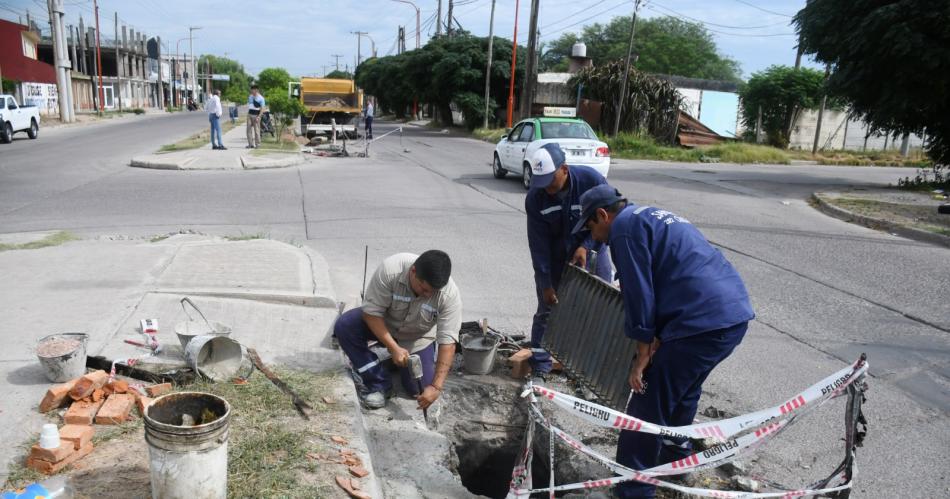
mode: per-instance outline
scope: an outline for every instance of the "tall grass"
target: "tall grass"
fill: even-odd
[[[620,132],[617,137],[601,137],[610,147],[612,156],[629,159],[649,159],[667,161],[687,162],[716,161],[734,163],[789,164],[789,156],[782,151],[773,147],[735,142],[728,142],[711,146],[698,147],[689,149],[658,144],[652,137]]]

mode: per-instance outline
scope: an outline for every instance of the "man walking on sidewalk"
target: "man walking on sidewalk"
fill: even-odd
[[[418,401],[420,409],[426,409],[438,399],[441,394],[452,363],[461,322],[461,301],[459,292],[451,278],[451,261],[447,254],[438,250],[429,250],[418,256],[408,253],[397,254],[386,258],[374,273],[368,285],[362,307],[346,311],[336,322],[333,333],[355,370],[362,379],[363,389],[359,396],[364,406],[369,409],[382,408],[392,393],[392,382],[377,356],[369,347],[370,341],[377,341],[388,349],[393,363],[400,368],[402,386]],[[409,368],[410,353],[419,355],[423,370],[421,394]]]
[[[367,139],[373,139],[373,133],[372,129],[374,117],[374,106],[371,98],[368,102],[365,112],[365,133]]]
[[[211,139],[212,149],[217,150],[222,150],[226,149],[223,144],[220,120],[223,111],[220,99],[220,90],[215,90],[207,101],[205,109],[208,113],[211,130]],[[217,136],[217,143],[214,141]]]
[[[637,343],[637,353],[627,380],[633,392],[626,410],[628,415],[663,426],[685,426],[693,423],[704,382],[712,370],[733,352],[745,335],[749,321],[755,317],[743,280],[726,258],[686,219],[662,209],[630,203],[612,186],[605,184],[590,189],[581,198],[582,214],[574,229],[575,234],[588,227],[594,240],[608,242],[619,277],[626,318],[623,333]],[[617,462],[635,470],[643,470],[692,455],[690,440],[671,436],[660,436],[624,430],[618,439]],[[639,482],[627,482],[618,485],[615,491],[620,498],[655,498],[655,486]]]
[[[258,85],[253,85],[248,100],[248,115],[246,128],[247,132],[247,138],[248,144],[246,148],[256,148],[260,146],[261,138],[261,125],[260,120],[265,104],[265,98],[260,94]]]

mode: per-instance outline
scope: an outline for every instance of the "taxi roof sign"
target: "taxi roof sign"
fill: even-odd
[[[576,109],[572,107],[543,107],[543,116],[548,117],[576,117]]]

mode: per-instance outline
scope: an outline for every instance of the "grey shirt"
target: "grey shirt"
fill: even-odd
[[[369,315],[383,318],[389,331],[400,346],[412,352],[416,352],[436,341],[439,345],[457,343],[460,326],[462,305],[459,292],[452,278],[442,289],[437,291],[428,299],[414,294],[409,281],[409,272],[418,256],[410,253],[400,253],[386,258],[378,267],[368,285],[362,307],[363,312]]]

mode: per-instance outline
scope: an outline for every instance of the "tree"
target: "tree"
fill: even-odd
[[[740,68],[736,61],[719,53],[711,34],[700,24],[687,22],[674,17],[667,16],[655,18],[638,19],[634,47],[635,52],[639,55],[636,65],[637,69],[649,73],[666,74],[687,77],[739,82]],[[617,16],[605,25],[597,23],[584,27],[580,36],[573,33],[566,33],[551,43],[540,59],[542,71],[566,71],[572,46],[579,41],[586,43],[588,57],[592,58],[595,65],[600,65],[625,58],[630,36],[630,16]]]
[[[683,106],[683,99],[670,83],[630,67],[628,91],[624,101],[621,119],[621,130],[650,134],[659,142],[671,142],[674,137],[680,111]],[[586,68],[577,73],[569,82],[575,92],[579,85],[583,84],[585,94],[603,102],[601,123],[613,123],[616,115],[616,100],[619,93],[625,65],[624,61],[615,61],[605,65]]]
[[[230,101],[240,103],[246,100],[249,90],[251,78],[245,71],[244,67],[237,61],[223,57],[205,54],[200,57],[198,65],[202,72],[208,68],[209,63],[212,72],[218,74],[228,74],[230,78],[229,81],[211,81],[211,88],[221,90],[223,99]]]
[[[778,147],[787,147],[790,137],[790,124],[795,123],[800,113],[805,109],[819,107],[824,87],[824,72],[806,68],[797,69],[787,66],[774,65],[761,72],[754,73],[747,83],[740,88],[741,110],[743,123],[749,130],[756,126],[759,110],[762,110],[762,124],[769,143]]]
[[[325,75],[325,78],[334,79],[341,79],[348,80],[353,79],[353,73],[338,70],[334,70]]]
[[[950,165],[950,28],[950,2],[928,0],[852,0],[843,2],[829,1],[812,1],[796,15],[793,21],[800,36],[800,45],[805,53],[812,54],[818,61],[831,64],[834,69],[828,81],[829,92],[845,99],[851,107],[851,112],[863,118],[871,127],[890,132],[928,134],[928,153],[938,166]]]
[[[280,142],[284,129],[292,124],[295,118],[306,112],[306,108],[299,99],[292,98],[285,92],[273,92],[267,99],[267,104],[276,125],[276,137]]]
[[[420,49],[393,56],[370,59],[359,66],[356,73],[357,84],[367,92],[377,98],[381,108],[391,111],[398,117],[403,117],[414,99],[436,105],[441,123],[450,124],[453,103],[462,113],[469,128],[480,125],[484,115],[484,84],[488,37],[480,38],[459,32],[451,37],[443,37],[432,40]],[[491,86],[490,121],[495,122],[494,112],[503,107],[496,104],[507,100],[512,46],[510,41],[495,37],[493,44],[493,54]],[[519,65],[516,69],[516,80],[520,86],[523,75],[524,48],[519,47]]]
[[[294,81],[290,74],[284,68],[276,67],[264,69],[259,73],[256,82],[263,94],[269,99],[277,94],[282,94],[286,95],[288,92],[288,82]]]

